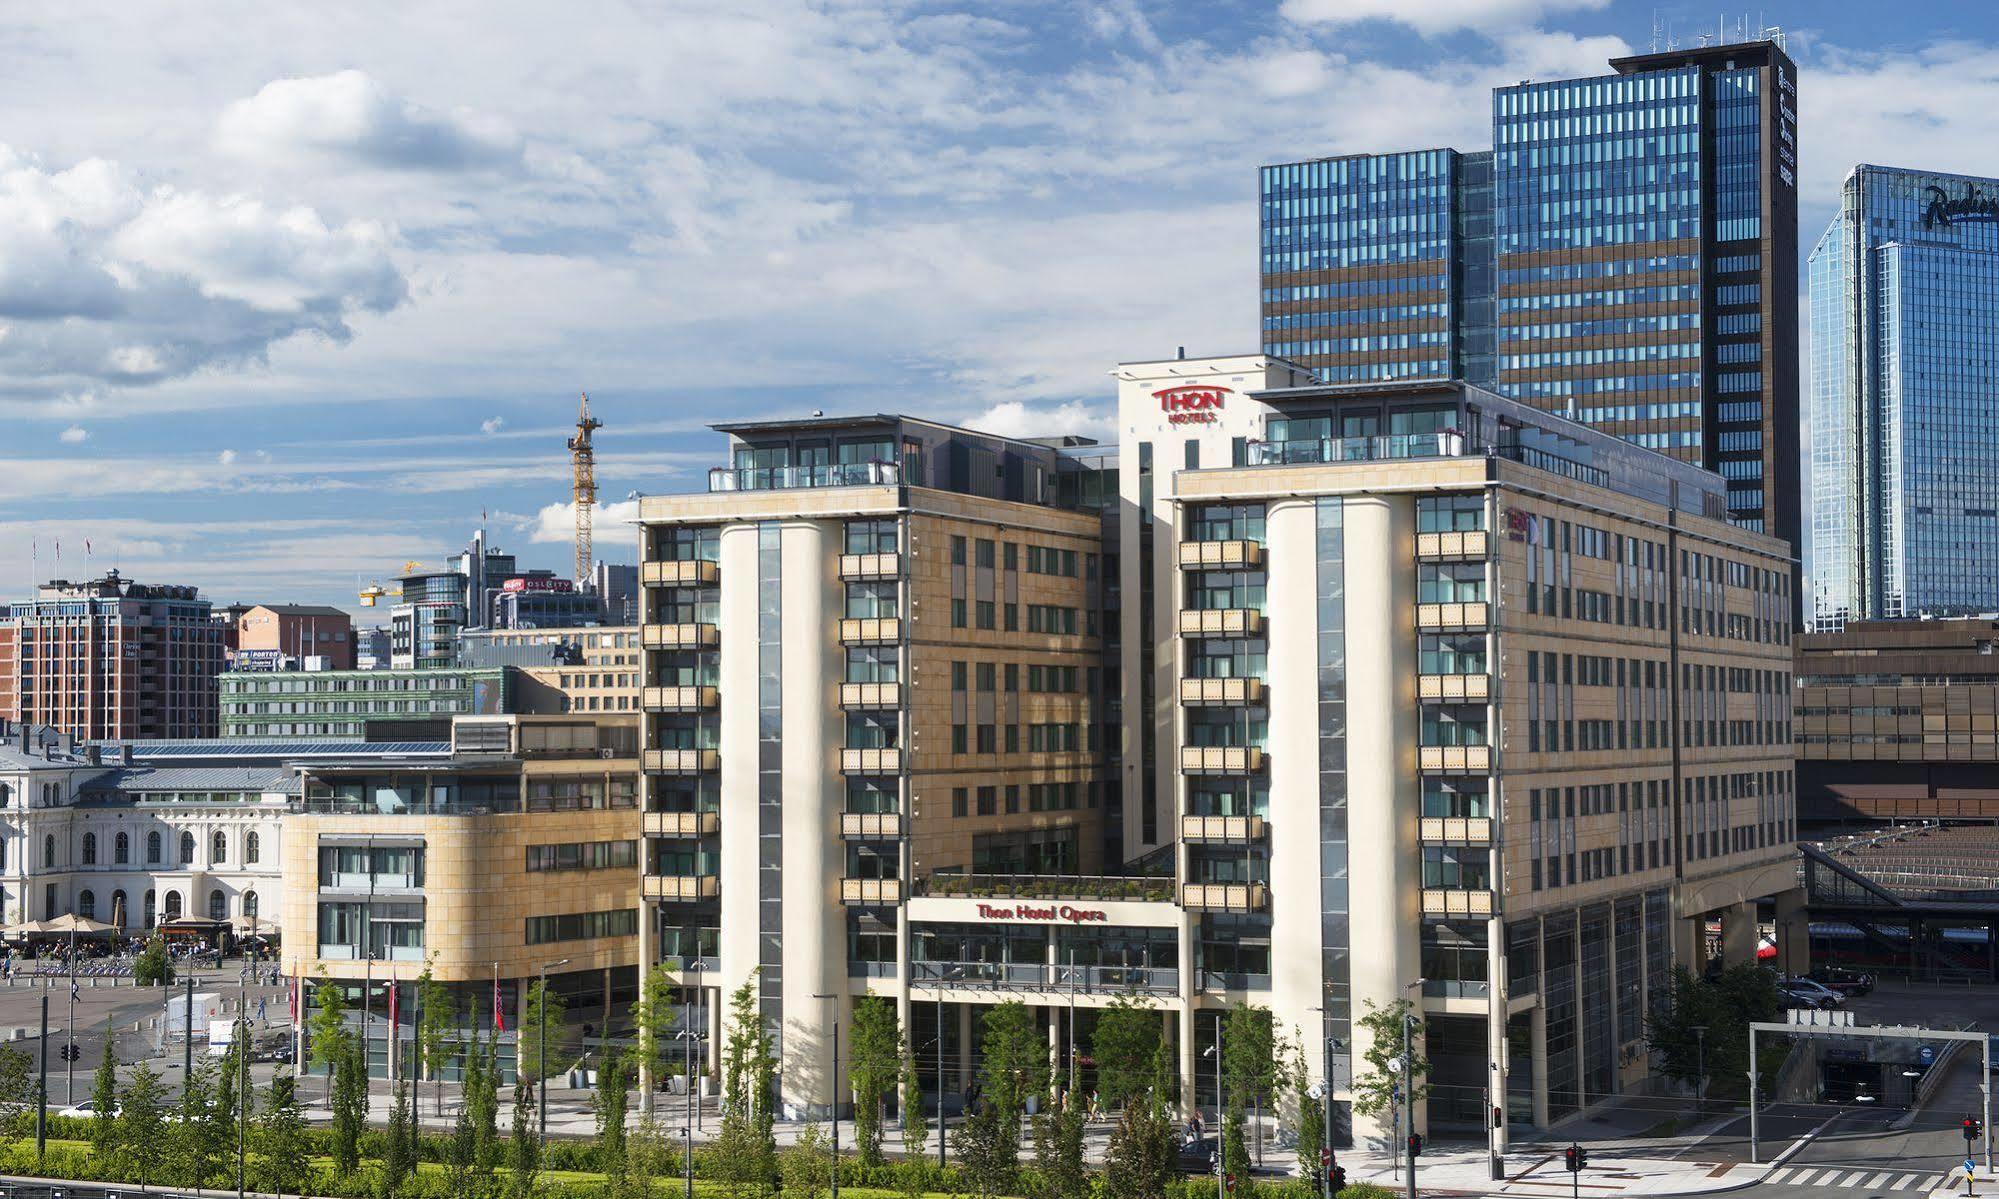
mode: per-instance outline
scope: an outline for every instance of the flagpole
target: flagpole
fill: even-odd
[[[76,944],[76,930],[73,924],[70,933],[69,972],[69,1002],[64,1053],[65,1067],[65,1104],[74,1107],[73,1088],[73,1074],[75,1051],[74,1013],[78,990],[75,972]]]

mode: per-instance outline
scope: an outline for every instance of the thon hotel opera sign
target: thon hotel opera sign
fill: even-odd
[[[1184,385],[1161,390],[1151,394],[1158,399],[1170,425],[1215,424],[1219,411],[1225,407],[1225,397],[1233,393],[1231,388],[1212,385]]]
[[[1080,908],[1065,904],[1049,906],[1020,903],[1005,907],[982,903],[977,904],[977,914],[981,920],[1084,923],[1103,923],[1108,921],[1108,913],[1103,908]]]

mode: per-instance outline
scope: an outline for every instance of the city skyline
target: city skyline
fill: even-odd
[[[1519,2],[1441,5],[1392,21],[1366,3],[1294,0],[1216,14],[1134,3],[1023,8],[1008,18],[883,9],[776,12],[762,22],[684,8],[652,17],[572,13],[556,31],[514,12],[481,9],[478,56],[443,55],[460,22],[379,11],[304,34],[284,17],[174,24],[157,12],[93,23],[68,9],[9,13],[0,31],[26,50],[0,143],[0,219],[16,249],[0,272],[0,393],[13,433],[0,465],[0,572],[13,599],[50,577],[123,572],[199,585],[211,599],[338,603],[411,559],[436,564],[482,522],[528,566],[563,567],[566,557],[564,424],[579,389],[603,413],[601,557],[632,560],[628,492],[684,488],[719,457],[707,417],[901,407],[1010,433],[1110,433],[1104,361],[1253,344],[1257,166],[1318,155],[1485,142],[1492,86],[1600,72],[1606,59],[1648,49],[1654,14],[1687,46],[1716,20],[1692,7]],[[1938,3],[1904,8],[1905,39],[1886,45],[1857,8],[1818,6],[1786,38],[1801,73],[1800,232],[1809,239],[1831,218],[1840,177],[1859,160],[1977,174],[1975,125],[1999,67],[1991,22]],[[1118,286],[1159,272],[1155,244],[1176,245],[1168,287]]]

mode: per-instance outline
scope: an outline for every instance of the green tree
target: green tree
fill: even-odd
[[[1681,966],[1674,969],[1667,1003],[1649,1015],[1645,1039],[1658,1058],[1660,1073],[1697,1088],[1705,1068],[1708,1096],[1731,1101],[1747,1096],[1749,1025],[1752,1021],[1775,1021],[1784,1009],[1771,971],[1758,965],[1740,964],[1725,968],[1713,981],[1698,978]],[[1782,1054],[1772,1053],[1760,1057],[1761,1084],[1768,1085],[1782,1062]]]
[[[368,1075],[363,1046],[353,1041],[334,1065],[334,1075],[331,1085],[332,1118],[329,1148],[337,1173],[350,1176],[358,1169],[361,1160],[360,1139],[364,1129],[368,1105]]]
[[[134,984],[141,986],[170,986],[174,981],[174,969],[163,939],[154,935],[133,962]]]
[[[541,1146],[534,1124],[534,1106],[526,1083],[517,1083],[514,1097],[511,1132],[508,1142],[508,1164],[511,1175],[513,1193],[517,1199],[526,1199],[534,1193],[536,1178],[540,1170]]]
[[[401,1193],[406,1183],[415,1172],[417,1153],[414,1102],[411,1084],[406,1076],[396,1083],[392,1096],[391,1107],[383,1143],[378,1192],[382,1199],[391,1199]]]
[[[1259,1104],[1268,1106],[1276,1099],[1281,1079],[1280,1064],[1283,1054],[1275,1034],[1271,1012],[1266,1008],[1239,1002],[1229,1010],[1224,1026],[1223,1067],[1224,1082],[1230,1101],[1247,1108]]]
[[[454,1199],[469,1199],[477,1188],[479,1165],[479,1150],[476,1128],[467,1104],[460,1104],[450,1136],[444,1147],[444,1161],[447,1191]]]
[[[788,1199],[817,1199],[828,1192],[833,1165],[829,1139],[817,1121],[811,1121],[801,1130],[794,1143],[780,1152],[778,1162],[783,1195]]]
[[[1036,1166],[1042,1189],[1041,1199],[1091,1199],[1091,1179],[1084,1160],[1084,1116],[1079,1104],[1072,1102],[1060,1110],[1040,1115],[1035,1121]]]
[[[592,1097],[592,1105],[595,1113],[600,1157],[607,1173],[621,1163],[626,1147],[626,1123],[628,1108],[628,1078],[623,1057],[606,1046],[604,1061],[598,1072],[598,1085]]]
[[[467,1055],[467,1073],[464,1085],[464,1105],[473,1123],[476,1150],[475,1158],[481,1178],[497,1164],[500,1137],[498,1130],[500,1071],[497,1056],[497,1034],[490,1031],[483,1045],[475,1043],[469,1047]]]
[[[435,1082],[436,1115],[444,1115],[444,1076],[451,1057],[451,1035],[456,1027],[456,1010],[448,986],[434,978],[430,966],[427,962],[425,968],[417,980],[416,998],[419,1009],[419,1020],[416,1036],[420,1069]]]
[[[1369,1036],[1362,1058],[1368,1068],[1353,1079],[1354,1112],[1377,1117],[1395,1110],[1399,1105],[1419,1102],[1429,1094],[1426,1079],[1431,1066],[1418,1049],[1425,1026],[1407,999],[1398,999],[1384,1008],[1364,1000],[1364,1013],[1358,1022]],[[1411,1051],[1406,1089],[1395,1065],[1402,1056],[1404,1022],[1408,1020]]]
[[[895,1088],[902,1062],[903,1040],[892,1001],[878,996],[866,996],[856,1002],[852,1016],[850,1078],[854,1099],[854,1122],[859,1160],[871,1167],[881,1162],[884,1103]]]
[[[920,1077],[914,1055],[905,1055],[902,1062],[900,1107],[903,1149],[906,1158],[922,1158],[926,1151],[930,1129],[928,1118],[925,1110]]]
[[[1148,1091],[1128,1102],[1111,1134],[1106,1156],[1104,1188],[1107,1199],[1157,1199],[1167,1193],[1167,1186],[1178,1174],[1173,1124],[1164,1101]]]
[[[517,1040],[517,1058],[524,1063],[525,1075],[539,1084],[561,1070],[556,1064],[563,1059],[562,1043],[564,1031],[564,1002],[561,996],[549,991],[541,979],[529,986],[525,1010]]]
[[[142,1186],[148,1186],[159,1178],[159,1162],[162,1148],[170,1145],[165,1114],[165,1098],[160,1076],[142,1062],[131,1073],[118,1098],[117,1156],[121,1172],[128,1178],[136,1174]]]
[[[663,1035],[674,1023],[679,1005],[675,1001],[674,988],[666,963],[655,964],[645,975],[631,1013],[635,1034],[631,1059],[642,1089],[652,1086],[666,1062],[667,1037]],[[642,1096],[642,1110],[649,1112],[653,1109],[653,1093],[647,1089]]]
[[[1135,996],[1123,994],[1101,1011],[1090,1040],[1099,1097],[1106,1108],[1120,1108],[1143,1095],[1151,1082],[1149,1072],[1156,1049],[1163,1043],[1163,1028],[1160,1013]]]
[[[328,1075],[327,1098],[329,1109],[333,1104],[338,1065],[349,1056],[354,1038],[346,1023],[347,999],[344,988],[328,979],[322,970],[311,992],[311,1010],[306,1020],[308,1065],[327,1070]]]
[[[652,1199],[656,1192],[656,1181],[675,1170],[674,1149],[661,1125],[650,1114],[643,1117],[628,1139],[622,1166],[611,1178],[610,1199]]]
[[[90,1138],[93,1146],[100,1153],[109,1152],[118,1142],[118,1088],[116,1049],[111,1023],[107,1020],[102,1058],[94,1076],[91,1094],[93,1114]]]
[[[1010,1116],[1017,1117],[1029,1096],[1047,1097],[1050,1082],[1047,1043],[1036,1024],[1034,1013],[1019,1000],[1011,1000],[989,1007],[983,1017],[982,1084],[988,1098]]]
[[[1251,1199],[1255,1185],[1245,1137],[1245,1109],[1242,1103],[1231,1099],[1223,1115],[1220,1141],[1223,1172],[1235,1178],[1232,1190],[1233,1199]]]
[[[24,1136],[28,1130],[28,1113],[35,1103],[36,1081],[32,1062],[26,1052],[12,1045],[0,1043],[0,1133],[10,1138]]]
[[[987,1102],[961,1122],[953,1137],[958,1153],[964,1178],[981,1199],[1012,1193],[1018,1175],[1018,1134],[1017,1115],[1005,1110],[996,1102]]]
[[[769,1194],[776,1164],[773,1133],[772,1086],[775,1063],[769,1036],[758,1007],[755,972],[732,994],[723,1055],[724,1078],[721,1128],[711,1150],[718,1178],[732,1199],[751,1199]]]
[[[172,1139],[173,1176],[181,1187],[202,1187],[214,1172],[220,1155],[220,1144],[215,1132],[211,1114],[214,1106],[214,1073],[205,1061],[196,1058],[195,1066],[183,1083],[177,1122]]]
[[[239,1123],[244,1115],[242,1108],[248,1097],[242,1088],[246,1083],[245,1063],[249,1028],[247,1018],[239,1018],[233,1030],[231,1040],[215,1075],[212,1101],[207,1110],[207,1138],[224,1164],[235,1157],[239,1141]],[[234,1177],[236,1170],[231,1166],[224,1170],[229,1177]]]
[[[1296,1144],[1300,1176],[1315,1179],[1322,1152],[1326,1145],[1323,1101],[1310,1094],[1309,1076],[1302,1048],[1294,1047],[1289,1064],[1286,1088],[1296,1099]]]
[[[257,1151],[259,1187],[281,1197],[290,1193],[303,1193],[311,1179],[312,1150],[304,1119],[295,1095],[295,1080],[289,1075],[279,1074],[272,1081],[258,1128]]]

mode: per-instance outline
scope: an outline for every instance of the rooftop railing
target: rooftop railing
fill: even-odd
[[[1609,471],[1540,448],[1523,445],[1491,445],[1463,433],[1447,432],[1339,438],[1315,438],[1254,442],[1248,445],[1248,465],[1310,464],[1449,457],[1486,456],[1510,460],[1568,478],[1598,486],[1609,486]]]
[[[917,895],[935,897],[1026,898],[1039,899],[1171,901],[1175,883],[1171,877],[1131,876],[1067,876],[1020,874],[973,873],[969,874],[934,874],[918,880],[914,888]]]
[[[710,470],[708,476],[708,491],[718,492],[899,484],[901,480],[899,464],[890,462],[869,462],[750,468],[717,467]]]

